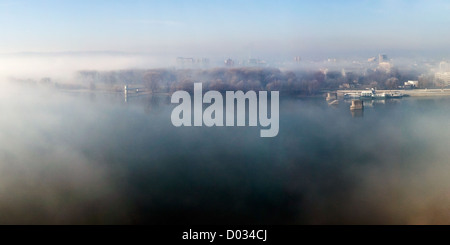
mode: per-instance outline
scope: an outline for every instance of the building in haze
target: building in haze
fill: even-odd
[[[391,71],[392,67],[391,63],[387,62],[380,62],[377,69],[378,70],[385,71],[383,72],[389,73]]]
[[[447,61],[443,61],[439,63],[439,71],[435,73],[435,78],[436,82],[441,83],[446,86],[450,85],[450,65]]]
[[[182,65],[190,64],[194,64],[195,62],[194,58],[188,58],[182,57],[178,57],[177,60],[177,64]]]
[[[385,62],[389,62],[389,60],[386,54],[379,54],[378,58],[378,62],[381,63]]]
[[[229,58],[224,61],[224,62],[227,67],[231,67],[234,66],[234,61],[230,58]]]
[[[450,85],[450,72],[439,72],[435,73],[435,79],[439,84],[439,82],[443,82],[445,86],[446,86]]]

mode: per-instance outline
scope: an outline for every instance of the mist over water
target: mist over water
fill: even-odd
[[[226,225],[265,224],[450,224],[450,48],[449,16],[450,2],[441,0],[349,1],[58,1],[0,1],[0,21],[2,28],[0,50],[0,224],[222,224]],[[177,104],[170,104],[170,95],[181,90],[193,93],[194,83],[202,83],[203,91],[280,92],[278,136],[269,138],[260,137],[262,127],[174,127],[170,115]],[[323,95],[328,92],[358,92],[371,90],[405,93],[402,99],[364,101],[364,111],[350,112],[350,102],[339,99],[338,105],[330,106]]]
[[[163,95],[129,97],[126,104],[122,94],[106,93],[72,93],[30,86],[10,86],[0,96],[0,108],[2,112],[0,123],[0,223],[5,224],[448,224],[450,220],[449,152],[447,145],[449,137],[449,98],[416,99],[410,98],[367,105],[362,117],[352,117],[348,104],[342,103],[337,107],[329,107],[323,99],[299,99],[280,95],[280,132],[276,138],[259,138],[259,127],[173,127],[169,117],[175,105],[170,104],[170,97]]]

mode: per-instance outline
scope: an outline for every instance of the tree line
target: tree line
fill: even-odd
[[[126,85],[142,86],[153,92],[159,92],[170,93],[178,90],[193,91],[193,83],[202,82],[204,90],[231,91],[241,90],[245,91],[254,90],[281,91],[285,94],[306,95],[314,95],[329,90],[348,88],[363,89],[367,88],[388,89],[396,89],[409,80],[419,80],[419,87],[428,88],[439,87],[433,76],[421,74],[415,71],[401,71],[394,69],[388,72],[368,69],[363,72],[323,71],[312,70],[304,71],[287,71],[274,68],[245,67],[241,68],[182,69],[169,68],[163,69],[133,70],[98,71],[80,71],[76,73],[75,80],[71,87],[62,83],[53,82],[50,78],[41,79],[35,83],[53,84],[58,87],[69,88],[81,88],[94,90],[106,88],[120,90]]]

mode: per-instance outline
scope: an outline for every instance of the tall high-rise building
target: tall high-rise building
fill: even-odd
[[[447,61],[443,61],[439,63],[439,71],[442,72],[450,72],[450,65]]]
[[[439,68],[438,72],[435,73],[435,78],[436,82],[440,83],[444,83],[445,87],[446,86],[450,85],[450,63],[447,62],[447,61],[443,61],[439,63]]]
[[[384,62],[388,62],[389,60],[387,56],[388,55],[383,54],[379,54],[378,61],[380,63]]]

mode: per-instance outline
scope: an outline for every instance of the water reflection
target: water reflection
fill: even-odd
[[[363,117],[364,115],[364,110],[350,110],[352,117],[357,118]]]

